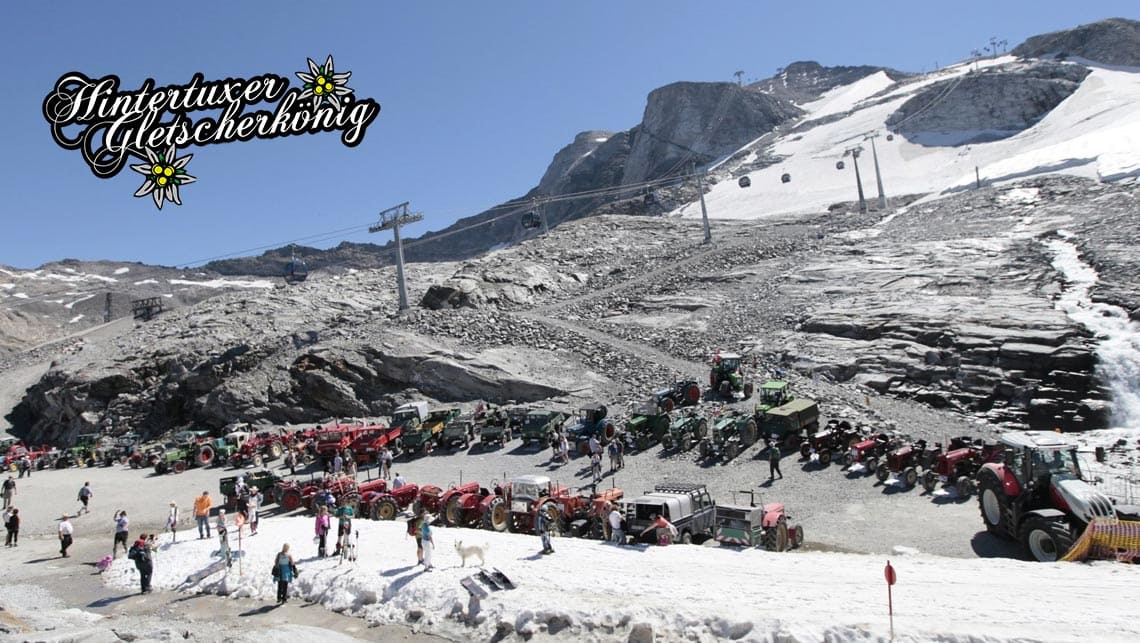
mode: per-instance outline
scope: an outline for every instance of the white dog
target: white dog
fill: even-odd
[[[460,540],[455,542],[455,549],[462,559],[462,566],[465,567],[467,559],[470,557],[478,558],[481,567],[485,565],[485,553],[488,548],[488,545],[466,545]]]

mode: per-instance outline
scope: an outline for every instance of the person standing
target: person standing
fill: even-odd
[[[544,511],[537,511],[535,521],[535,530],[537,535],[539,535],[542,546],[541,554],[549,554],[554,552],[551,545],[549,527],[549,519]]]
[[[194,508],[196,521],[199,534],[199,540],[211,537],[209,519],[212,502],[207,491],[204,490],[200,496],[194,500]]]
[[[7,532],[6,541],[6,546],[18,547],[18,535],[21,520],[19,516],[19,512],[18,508],[9,507],[10,512],[7,516],[5,522],[5,527]]]
[[[381,475],[382,479],[389,480],[391,479],[391,466],[393,458],[393,454],[389,448],[386,445],[381,452]]]
[[[775,440],[769,443],[769,456],[770,472],[769,481],[774,480],[777,475],[782,479],[782,473],[780,470],[780,464],[781,454],[779,445]]]
[[[219,537],[219,554],[226,562],[227,567],[232,567],[232,556],[230,547],[228,541],[228,527],[225,509],[219,509],[215,526]]]
[[[340,453],[338,451],[333,458],[332,467],[332,474],[335,476],[340,476],[343,470],[344,461]]]
[[[601,459],[599,453],[595,452],[590,455],[591,461],[591,470],[593,483],[596,483],[600,481],[602,477]]]
[[[318,557],[322,558],[326,557],[326,538],[330,528],[330,520],[327,506],[321,506],[315,522],[315,533],[318,540]]]
[[[602,453],[602,446],[598,439],[596,435],[591,435],[588,441],[588,445],[591,455],[597,454],[600,457]]]
[[[610,473],[615,472],[617,468],[617,444],[621,441],[616,439],[611,441],[607,448],[609,459]]]
[[[422,565],[424,561],[424,554],[422,542],[422,536],[421,532],[423,517],[422,510],[416,512],[415,515],[408,519],[408,524],[407,535],[413,536],[417,547],[417,565]]]
[[[121,543],[124,553],[127,553],[129,549],[128,540],[129,526],[129,521],[125,510],[121,510],[115,514],[115,529],[112,556],[117,556],[118,547]]]
[[[621,440],[615,440],[616,445],[617,457],[617,468],[620,469],[624,468],[624,442]]]
[[[90,513],[89,508],[89,502],[93,495],[89,482],[85,482],[84,486],[78,491],[78,500],[81,502],[82,506],[79,511],[81,513]]]
[[[289,584],[299,574],[293,558],[289,551],[289,544],[285,543],[275,559],[273,571],[273,576],[277,581],[277,604],[284,604],[287,600]]]
[[[169,504],[168,516],[165,525],[165,529],[169,530],[172,535],[172,542],[176,542],[176,532],[178,520],[178,508],[176,503],[173,499]]]
[[[625,536],[622,527],[622,522],[623,518],[619,510],[614,506],[607,516],[608,523],[610,527],[610,533],[611,541],[619,545],[625,545]]]
[[[646,529],[641,532],[642,537],[651,530],[655,531],[655,535],[657,544],[663,546],[671,544],[673,540],[677,535],[677,528],[662,515],[653,515],[653,521]]]
[[[338,518],[338,535],[335,550],[332,556],[339,556],[343,545],[347,541],[352,529],[352,519],[355,513],[353,507],[347,504],[343,504],[335,510]]]
[[[401,488],[407,484],[403,477],[397,472],[393,481],[393,485],[392,486],[393,490]]]
[[[11,506],[13,497],[16,493],[16,482],[13,476],[10,474],[3,484],[2,489],[3,505],[2,509],[7,509]]]
[[[422,521],[421,532],[421,537],[423,553],[423,563],[425,571],[430,571],[434,569],[432,563],[432,556],[434,549],[434,538],[429,518],[425,517]]]
[[[291,477],[296,475],[296,450],[291,446],[286,453],[285,460],[285,465],[289,468]]]
[[[73,536],[74,530],[67,514],[64,513],[58,526],[58,532],[60,543],[60,551],[61,557],[65,558],[69,557],[67,550],[73,542]]]
[[[570,460],[569,455],[569,444],[567,436],[563,433],[559,437],[560,449],[560,454],[561,460],[564,464],[568,464]]]
[[[128,552],[128,558],[134,562],[140,576],[141,593],[151,593],[151,580],[153,572],[153,560],[151,551],[147,543],[146,534],[140,534],[139,538],[133,543]]]

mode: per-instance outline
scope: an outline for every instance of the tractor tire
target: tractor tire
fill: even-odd
[[[865,460],[864,465],[865,469],[868,474],[876,474],[880,466],[878,458],[874,457],[870,457]]]
[[[286,511],[292,511],[302,506],[303,503],[301,491],[297,489],[286,489],[281,496],[281,504]]]
[[[301,463],[305,466],[310,465],[314,460],[312,454],[306,452],[301,457]]]
[[[767,551],[778,552],[786,551],[789,547],[789,533],[786,521],[786,517],[782,516],[778,520],[776,527],[765,530],[763,538],[763,542],[764,546]]]
[[[269,454],[271,459],[275,459],[281,457],[283,453],[283,448],[281,442],[272,442],[269,447]]]
[[[1002,483],[993,472],[985,471],[980,475],[978,501],[982,519],[989,533],[1002,538],[1012,538],[1012,511],[1010,507],[1010,498],[1005,494]]]
[[[201,445],[197,454],[197,459],[200,466],[205,467],[211,466],[214,462],[216,454],[212,446],[208,445]]]
[[[752,382],[746,382],[743,386],[743,390],[744,398],[748,399],[752,397],[754,390],[754,386]]]
[[[789,530],[789,547],[794,549],[800,547],[804,541],[804,531],[802,525],[796,525]]]
[[[923,473],[921,481],[922,485],[926,492],[933,493],[937,487],[939,480],[938,476],[934,471],[928,470]]]
[[[645,435],[641,435],[636,438],[635,445],[638,451],[643,451],[647,450],[651,447],[651,442],[649,437]]]
[[[718,392],[721,398],[730,398],[732,394],[731,384],[727,381],[722,381],[718,389]]]
[[[140,463],[138,459],[131,458],[129,461],[129,465],[131,469],[136,469],[140,468]]]
[[[741,444],[746,448],[750,446],[756,442],[758,435],[758,427],[756,421],[753,419],[749,419],[746,423],[741,435]]]
[[[445,526],[461,526],[461,513],[459,503],[461,495],[457,493],[451,495],[448,499],[441,514]]]
[[[607,443],[613,440],[616,434],[616,427],[611,421],[606,421],[603,426],[602,435],[606,443]]]
[[[819,453],[819,461],[820,465],[825,467],[830,465],[832,458],[831,450],[824,450]]]
[[[701,389],[695,382],[686,388],[684,394],[684,400],[687,404],[694,405],[698,403],[701,398]]]
[[[730,442],[724,446],[724,456],[725,460],[733,460],[739,453],[739,446],[737,442]]]
[[[699,444],[699,454],[702,459],[708,458],[711,454],[712,451],[711,446],[707,440],[702,440]]]
[[[1052,520],[1034,516],[1026,518],[1020,529],[1019,539],[1026,551],[1032,559],[1038,562],[1055,562],[1064,556],[1072,546],[1075,539],[1068,523],[1062,520]]]
[[[669,450],[673,449],[674,445],[673,440],[671,435],[667,435],[662,437],[661,443],[664,450]]]
[[[163,461],[160,461],[154,465],[155,473],[161,475],[166,474],[169,470],[169,466],[167,462]]]
[[[391,498],[383,498],[373,504],[373,517],[377,520],[393,520],[398,513],[398,507],[396,502]]]
[[[665,414],[669,413],[675,409],[675,405],[674,401],[670,398],[664,398],[661,403],[661,409]]]
[[[707,420],[702,418],[698,423],[694,431],[695,436],[699,439],[703,439],[707,435],[708,431],[708,424]]]
[[[881,482],[885,483],[889,479],[890,475],[890,470],[885,466],[881,466],[883,467],[878,467],[875,471],[875,475],[877,479]]]
[[[252,463],[255,468],[259,468],[263,466],[264,462],[264,457],[260,454],[255,454],[252,458]]]
[[[689,434],[685,434],[681,439],[679,447],[683,451],[689,451],[692,447],[692,439]]]
[[[811,446],[807,443],[803,443],[799,449],[800,455],[802,459],[808,459],[811,454]]]
[[[845,468],[850,468],[855,462],[854,457],[850,451],[846,451],[840,459],[841,464]]]
[[[918,481],[918,473],[916,467],[908,467],[903,472],[902,480],[908,489],[915,487]]]
[[[174,473],[179,474],[185,472],[186,468],[186,464],[182,461],[174,462],[173,469]]]
[[[503,532],[507,531],[510,521],[510,513],[508,510],[505,499],[501,496],[497,496],[496,498],[492,499],[482,517],[482,525],[484,529],[499,532]]]
[[[958,478],[955,484],[955,489],[959,499],[969,498],[974,488],[973,482],[969,477],[963,476]]]

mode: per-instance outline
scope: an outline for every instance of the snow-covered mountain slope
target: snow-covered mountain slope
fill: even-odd
[[[741,189],[735,180],[722,180],[705,196],[710,218],[747,219],[794,213],[817,212],[837,203],[857,200],[853,159],[844,151],[860,144],[859,168],[867,201],[873,205],[877,197],[874,162],[867,134],[880,133],[875,144],[886,197],[921,194],[937,195],[973,188],[977,178],[988,185],[1049,173],[1066,173],[1108,181],[1140,176],[1140,76],[1140,69],[1113,69],[1088,63],[1092,71],[1072,94],[1030,128],[1002,140],[958,146],[931,146],[915,144],[899,134],[886,141],[888,117],[917,92],[933,83],[1021,64],[1009,55],[990,60],[962,63],[919,78],[893,83],[882,73],[874,74],[849,85],[833,89],[818,100],[801,106],[809,113],[796,126],[782,127],[765,151],[784,160],[748,174],[752,187]],[[686,217],[701,217],[699,203],[690,203],[674,212]],[[756,154],[743,156],[742,164],[755,160]],[[720,169],[731,171],[735,163],[729,162]],[[838,171],[835,164],[842,159],[845,167]],[[780,181],[785,173],[791,177],[788,183]]]

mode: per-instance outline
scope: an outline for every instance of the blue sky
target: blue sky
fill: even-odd
[[[872,64],[919,72],[960,60],[995,36],[1014,46],[1029,36],[1111,17],[1139,18],[1135,1],[1039,2],[760,2],[603,1],[547,2],[199,2],[163,5],[129,2],[97,3],[58,0],[4,4],[0,43],[13,85],[0,95],[0,134],[8,149],[0,184],[5,203],[0,263],[26,269],[63,258],[107,259],[182,266],[304,238],[324,248],[343,241],[384,243],[391,236],[366,234],[378,211],[406,200],[426,218],[405,232],[412,237],[526,192],[537,183],[554,153],[584,129],[624,130],[638,123],[650,90],[678,80],[729,81],[737,69],[758,80],[794,60],[816,60],[826,65]],[[181,190],[183,206],[167,203],[160,212],[149,198],[134,198],[142,177],[127,169],[110,179],[95,178],[78,153],[55,145],[40,106],[59,76],[74,70],[91,77],[118,74],[125,89],[135,89],[148,76],[161,85],[186,83],[196,71],[210,80],[273,73],[299,84],[293,72],[306,70],[306,58],[322,61],[332,53],[338,71],[352,71],[349,84],[360,98],[373,97],[383,108],[358,147],[345,147],[333,133],[187,148],[195,156],[186,169],[199,180]]]

